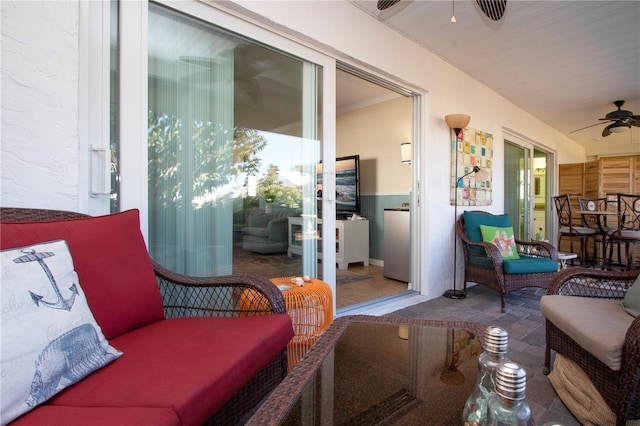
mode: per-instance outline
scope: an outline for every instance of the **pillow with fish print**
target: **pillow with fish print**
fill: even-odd
[[[108,344],[90,310],[78,279],[66,242],[60,240],[0,251],[0,326],[1,332],[0,374],[2,381],[0,392],[0,424],[4,425],[42,403],[57,393],[119,357],[122,353]]]

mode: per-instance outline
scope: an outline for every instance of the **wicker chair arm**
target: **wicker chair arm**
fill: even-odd
[[[561,271],[556,274],[550,283],[547,294],[552,294],[613,299],[622,299],[639,274],[640,270],[622,271],[607,271],[577,267],[572,267]]]
[[[557,261],[558,259],[558,249],[551,244],[547,242],[541,241],[525,241],[516,239],[516,243],[519,254],[538,257],[546,258],[550,258]]]
[[[212,277],[196,277],[180,274],[163,267],[154,261],[153,266],[163,295],[165,312],[168,317],[195,316],[219,316],[260,315],[276,313],[286,313],[285,301],[281,291],[266,277],[256,274],[241,274]]]
[[[625,400],[621,407],[626,412],[622,415],[629,413],[631,418],[637,418],[640,412],[640,370],[637,365],[640,365],[640,316],[634,319],[626,334],[621,367],[620,388],[620,394]]]
[[[40,222],[45,221],[67,220],[72,219],[87,218],[91,216],[86,214],[69,211],[42,209],[8,207],[0,207],[0,221],[8,223]]]

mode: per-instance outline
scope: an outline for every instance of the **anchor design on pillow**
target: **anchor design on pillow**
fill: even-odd
[[[71,292],[71,296],[67,298],[64,298],[52,273],[48,266],[44,260],[55,255],[53,252],[37,252],[33,249],[25,249],[20,251],[25,254],[24,255],[12,260],[16,263],[20,263],[37,262],[41,266],[49,280],[58,299],[54,301],[48,301],[44,300],[44,296],[39,295],[31,291],[29,293],[36,306],[44,305],[53,309],[58,309],[70,311],[74,303],[75,298],[78,292],[75,282],[69,289]]]

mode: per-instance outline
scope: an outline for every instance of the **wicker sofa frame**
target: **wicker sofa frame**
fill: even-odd
[[[474,242],[470,240],[465,232],[463,214],[456,220],[456,232],[462,241],[465,271],[464,278],[464,289],[466,293],[467,282],[473,282],[484,285],[498,292],[501,297],[501,311],[505,313],[505,294],[528,287],[537,287],[547,289],[551,280],[556,273],[552,272],[521,274],[505,274],[503,268],[503,260],[499,250],[492,244],[484,242]],[[558,257],[557,249],[551,244],[541,241],[526,242],[516,239],[517,251],[522,255],[553,259],[557,261]],[[491,258],[494,269],[486,269],[473,264],[470,260],[474,256],[486,257],[487,253]],[[481,210],[476,213],[490,214]]]
[[[627,420],[640,419],[640,317],[637,317],[627,331],[624,344],[620,371],[613,371],[583,348],[547,319],[546,324],[545,372],[550,372],[551,350],[564,355],[579,365],[589,378],[616,416],[616,425],[623,426]],[[576,267],[564,270],[557,274],[550,284],[547,294],[572,295],[597,298],[622,299],[639,274],[640,270],[624,271],[605,271]]]
[[[242,274],[219,277],[192,277],[176,273],[165,268],[151,259],[163,299],[165,318],[172,318],[192,316],[222,317],[262,315],[286,313],[285,302],[281,292],[265,277],[255,274]],[[282,352],[274,359],[218,412],[206,424],[236,424],[249,414],[256,405],[282,381],[288,372],[286,345]],[[85,214],[67,211],[39,209],[11,208],[0,208],[0,222],[18,223],[23,222],[42,222],[75,219],[89,217]],[[243,309],[238,302],[233,306],[228,305],[228,296],[230,292],[239,297],[240,293],[250,294],[259,299],[249,305],[257,308],[251,310]],[[185,288],[189,288],[192,296],[187,300],[183,297]],[[243,292],[250,288],[252,292]]]

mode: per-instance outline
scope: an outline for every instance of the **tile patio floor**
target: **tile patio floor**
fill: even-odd
[[[479,322],[483,324],[501,326],[509,332],[509,345],[508,358],[522,365],[527,370],[527,400],[532,409],[533,415],[537,425],[544,425],[548,423],[556,423],[565,426],[581,425],[559,398],[543,371],[545,336],[545,323],[539,309],[540,298],[547,292],[542,289],[525,289],[505,295],[507,313],[500,313],[500,295],[484,286],[479,285],[469,289],[465,299],[456,300],[440,297],[400,309],[387,315],[444,320],[462,320]]]

